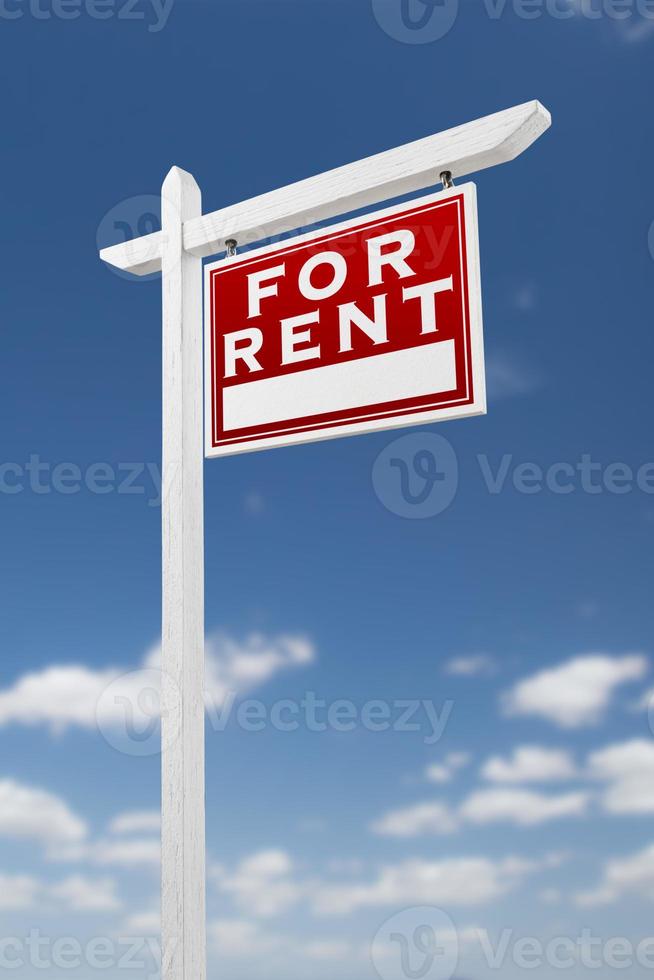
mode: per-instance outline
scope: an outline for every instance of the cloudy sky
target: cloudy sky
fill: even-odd
[[[421,430],[415,443],[390,432],[206,463],[208,927],[211,977],[473,980],[489,976],[647,976],[654,966],[652,911],[654,896],[654,654],[651,593],[654,522],[651,371],[654,252],[651,109],[653,24],[645,4],[476,2],[426,5],[420,0],[177,0],[170,6],[147,2],[72,7],[12,1],[0,6],[0,72],[3,84],[2,203],[3,443],[0,488],[3,536],[0,708],[0,960],[17,978],[52,975],[152,977],[157,971],[159,769],[157,715],[160,603],[160,310],[158,281],[133,281],[100,265],[96,248],[157,226],[159,183],[172,163],[195,173],[211,209],[535,97],[553,113],[553,129],[517,162],[478,175],[489,415]],[[432,453],[445,473],[427,510],[412,510],[425,485],[415,464],[420,452]],[[410,490],[378,462],[402,459]],[[433,928],[442,952],[433,957],[426,927]]]

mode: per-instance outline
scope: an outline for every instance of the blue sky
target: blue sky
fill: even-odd
[[[137,756],[108,705],[106,691],[133,694],[156,670],[160,615],[160,514],[156,473],[160,458],[160,282],[127,280],[98,262],[97,244],[109,244],[115,221],[147,227],[164,173],[175,163],[196,175],[207,211],[532,98],[539,98],[553,114],[552,130],[519,160],[477,178],[489,407],[487,416],[434,426],[394,448],[411,465],[417,445],[456,462],[458,476],[448,508],[421,519],[403,518],[398,486],[372,477],[375,461],[401,433],[386,433],[207,462],[206,469],[206,615],[214,711],[237,696],[223,731],[212,716],[207,730],[207,810],[210,976],[401,978],[391,932],[411,936],[427,905],[458,929],[460,961],[423,974],[430,979],[492,977],[486,951],[510,930],[502,976],[523,976],[515,941],[521,937],[625,937],[635,944],[650,935],[654,876],[654,743],[647,713],[652,676],[652,555],[651,310],[654,287],[651,94],[654,23],[644,4],[616,8],[609,3],[549,5],[533,19],[516,3],[446,3],[421,30],[402,27],[400,0],[175,1],[170,9],[147,4],[80,7],[72,20],[58,7],[6,0],[1,12],[0,69],[3,84],[2,195],[3,450],[2,679],[0,690],[0,909],[4,957],[22,959],[14,977],[41,976],[27,941],[33,929],[52,941],[42,950],[55,974],[92,975],[88,940],[104,936],[113,946],[104,977],[122,976],[120,936],[156,937],[159,761],[152,738]],[[329,705],[346,698],[357,715],[353,731],[311,731],[306,723],[306,692]],[[301,707],[298,731],[278,731],[269,713],[284,698]],[[82,967],[60,965],[51,942],[69,936],[84,946]],[[262,732],[249,731],[235,716],[244,699],[257,699],[267,718]],[[391,730],[371,731],[361,718],[376,699],[389,707]],[[565,975],[607,977],[616,972],[606,951],[596,970],[579,961]],[[553,464],[572,466],[570,493],[550,490]],[[520,492],[525,462],[541,468],[542,490]],[[417,731],[397,730],[402,701],[416,702]],[[142,948],[132,976],[150,977],[155,966]],[[642,953],[628,975],[646,976]],[[559,975],[547,962],[531,975]],[[104,493],[87,489],[102,474]],[[500,466],[507,479],[490,492]]]

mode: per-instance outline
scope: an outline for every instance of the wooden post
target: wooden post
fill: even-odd
[[[162,980],[206,980],[204,738],[204,557],[203,512],[202,311],[202,261],[183,250],[183,222],[201,216],[201,192],[192,176],[173,166],[162,185],[163,416],[162,501]]]

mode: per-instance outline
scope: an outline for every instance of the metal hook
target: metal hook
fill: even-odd
[[[454,187],[452,176],[452,171],[446,170],[440,173],[440,180],[443,186],[443,189],[450,189]]]
[[[237,246],[238,244],[236,239],[230,238],[225,241],[227,257],[234,257],[237,253]]]

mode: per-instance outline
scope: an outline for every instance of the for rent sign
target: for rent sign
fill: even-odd
[[[206,455],[215,456],[485,413],[482,325],[475,186],[468,184],[362,218],[208,265],[205,271],[206,369]]]

